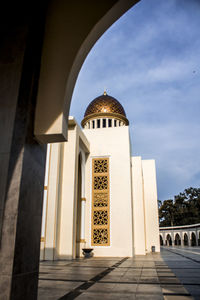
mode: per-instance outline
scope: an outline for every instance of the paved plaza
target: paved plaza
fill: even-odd
[[[40,274],[38,300],[75,299],[96,299],[150,299],[154,300],[161,299],[173,300],[200,299],[200,247],[191,247],[178,248],[168,247],[162,249],[160,254],[153,253],[145,256],[137,256],[133,258],[101,258],[79,259],[68,261],[42,262],[40,266]]]

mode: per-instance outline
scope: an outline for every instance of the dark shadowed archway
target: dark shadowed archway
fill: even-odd
[[[175,241],[174,241],[176,246],[180,246],[181,244],[181,238],[179,234],[177,233],[175,236]]]
[[[184,235],[184,246],[188,246],[189,244],[188,236],[186,232]]]
[[[167,234],[166,241],[166,246],[172,246],[172,239],[170,234]]]
[[[193,231],[191,234],[191,246],[197,246],[196,239],[196,235]]]

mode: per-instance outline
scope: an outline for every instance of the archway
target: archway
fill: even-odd
[[[166,241],[166,246],[172,246],[172,239],[170,234],[167,234]]]
[[[163,242],[163,238],[161,234],[160,235],[160,244],[162,247],[164,243]]]
[[[183,243],[184,241],[184,246],[188,246],[189,244],[188,237],[187,233],[184,234],[184,238]]]
[[[1,184],[1,210],[0,216],[5,216],[4,220],[0,219],[1,245],[0,262],[4,276],[0,281],[3,287],[2,293],[6,298],[13,297],[13,293],[18,290],[18,298],[37,299],[37,284],[40,243],[40,234],[42,210],[42,200],[44,176],[46,147],[37,142],[61,142],[67,139],[67,124],[68,114],[71,98],[77,75],[87,54],[96,41],[112,23],[116,21],[121,15],[138,1],[120,0],[102,1],[98,2],[90,1],[73,1],[54,0],[39,3],[34,1],[29,1],[28,5],[23,1],[16,5],[12,3],[12,11],[8,0],[6,8],[2,10],[1,26],[3,39],[1,44],[3,57],[1,63],[3,67],[1,74],[2,94],[1,111],[4,116],[1,126],[3,149],[1,153],[1,172],[5,175]],[[33,132],[35,122],[35,137]],[[41,82],[38,83],[39,73]],[[26,259],[28,252],[30,259]],[[42,44],[44,46],[41,55]]]
[[[45,26],[45,33],[40,73],[40,77],[37,98],[37,104],[35,118],[35,129],[34,131],[36,138],[42,142],[59,142],[67,139],[67,121],[71,102],[71,98],[78,74],[87,55],[95,43],[103,34],[119,17],[140,0],[117,0],[96,2],[94,3],[89,0],[83,2],[79,0],[76,4],[72,5],[69,1],[57,0],[53,0],[48,8],[47,19]],[[44,114],[44,107],[48,107],[48,115]],[[86,20],[85,15],[87,15],[87,23]],[[71,41],[69,48],[69,40]],[[52,38],[52,31],[54,34]],[[77,24],[77,18],[79,21]]]
[[[196,235],[193,231],[191,234],[191,246],[196,246],[197,245],[196,240]]]
[[[177,233],[175,236],[175,244],[176,246],[180,246],[181,244],[181,239],[179,234]]]

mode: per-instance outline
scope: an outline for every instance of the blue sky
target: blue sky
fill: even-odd
[[[199,137],[200,127],[200,14],[200,0],[142,0],[131,9],[109,28],[106,32],[97,42],[88,55],[79,74],[73,95],[70,114],[80,123],[83,117],[86,107],[93,99],[102,94],[105,86],[108,94],[118,99],[123,106],[129,119],[132,144],[132,155],[140,156],[144,159],[155,159],[157,171],[158,198],[162,200],[171,198],[189,186],[200,187],[200,141]]]

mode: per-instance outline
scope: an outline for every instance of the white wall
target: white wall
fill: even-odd
[[[45,231],[45,246],[42,242],[41,247],[44,248],[44,259],[61,259],[74,258],[76,253],[76,227],[78,159],[79,148],[86,153],[90,152],[86,162],[85,177],[85,193],[86,198],[85,211],[85,237],[86,243],[83,247],[91,247],[91,217],[92,159],[96,157],[109,157],[110,175],[110,246],[93,246],[95,256],[116,256],[121,257],[136,254],[145,254],[145,248],[149,253],[151,250],[151,246],[156,246],[156,251],[160,251],[159,240],[158,215],[157,208],[157,198],[155,164],[154,160],[142,161],[140,157],[130,157],[130,150],[129,127],[125,126],[112,128],[92,129],[86,129],[82,132],[73,119],[70,119],[68,142],[51,145],[49,171],[46,228]],[[82,192],[84,195],[84,186]]]
[[[55,257],[56,237],[57,209],[58,202],[59,182],[59,177],[60,155],[60,144],[58,143],[56,144],[51,144],[50,149],[50,158],[48,180],[47,195],[46,214],[45,234],[44,255],[44,259],[49,260],[53,260]]]
[[[90,143],[90,155],[86,165],[86,199],[87,197],[86,205],[86,236],[87,246],[91,248],[91,189],[92,185],[91,178],[92,167],[91,164],[92,158],[99,157],[109,157],[110,165],[110,246],[92,246],[95,256],[132,256],[133,252],[133,243],[132,238],[133,234],[132,229],[132,210],[131,187],[130,149],[129,130],[129,126],[121,126],[123,127],[96,129],[87,129],[83,130]]]
[[[143,184],[142,163],[141,157],[132,157],[132,178],[133,210],[133,217],[134,239],[134,254],[137,255],[145,255],[146,251],[145,250],[146,247],[145,242],[145,218],[144,205]]]
[[[160,252],[159,233],[158,211],[157,196],[156,174],[155,164],[155,160],[142,160],[143,177],[144,183],[144,195],[145,211],[146,243],[146,248],[147,252],[151,252],[151,247],[154,246],[156,247],[156,252]]]
[[[74,245],[75,217],[76,191],[77,161],[77,131],[74,127],[74,130],[68,130],[68,142],[63,143],[64,147],[63,151],[62,166],[62,184],[60,188],[60,196],[61,200],[59,222],[58,227],[59,225],[59,233],[58,231],[59,240],[57,250],[57,254],[60,259],[67,259],[73,257]]]

